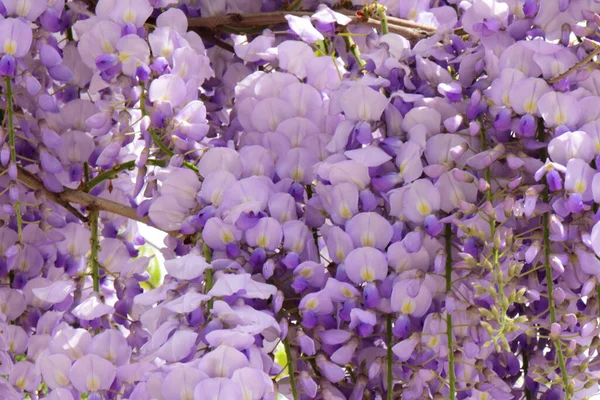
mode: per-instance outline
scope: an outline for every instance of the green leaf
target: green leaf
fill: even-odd
[[[144,245],[139,248],[139,256],[154,256],[151,260],[146,270],[150,276],[149,280],[145,282],[141,282],[140,285],[143,289],[150,290],[157,288],[161,283],[162,279],[162,275],[160,267],[158,257],[157,259],[155,251],[150,245]]]
[[[278,375],[277,380],[281,379],[289,375],[289,371],[287,366],[288,364],[287,356],[285,350],[284,346],[282,342],[280,342],[277,346],[275,351],[274,354],[274,359],[276,363],[285,368],[285,371],[282,372]]]

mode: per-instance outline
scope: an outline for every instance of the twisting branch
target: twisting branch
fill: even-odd
[[[70,203],[78,204],[87,208],[106,212],[117,215],[152,226],[150,219],[147,216],[139,217],[135,209],[131,207],[106,199],[88,194],[82,191],[70,189],[66,189],[61,192],[57,193],[52,192],[46,189],[42,181],[24,169],[19,169],[18,180],[26,186],[32,189],[42,191],[48,199],[62,206],[75,215],[84,222],[88,222],[88,218],[69,204]],[[183,235],[175,231],[163,231],[176,238],[181,239]]]
[[[278,11],[276,12],[249,14],[231,14],[207,17],[189,18],[188,21],[189,28],[206,28],[216,30],[222,30],[227,31],[226,27],[241,28],[258,28],[287,22],[285,15],[292,15],[300,17],[313,15],[313,12],[301,11]],[[431,35],[437,29],[397,18],[387,17],[387,23],[389,32],[398,34],[410,40],[416,40],[425,38]],[[355,24],[366,25],[381,30],[382,26],[381,20],[364,15],[357,16],[355,12],[348,10],[335,10],[352,18],[351,24]]]
[[[594,57],[600,54],[600,45],[593,42],[596,47],[584,58],[578,62],[561,74],[558,75],[549,79],[548,83],[552,84],[560,81],[577,71],[582,67],[588,64],[593,61]]]

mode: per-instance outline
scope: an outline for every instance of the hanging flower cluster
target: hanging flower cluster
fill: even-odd
[[[84,1],[0,0],[0,111],[0,399],[96,400],[457,399],[586,399],[600,392],[600,173],[600,71],[594,68],[600,54],[600,3],[594,0],[380,0],[325,1],[301,0],[88,0]],[[139,223],[155,227],[167,235],[159,248],[140,232]]]

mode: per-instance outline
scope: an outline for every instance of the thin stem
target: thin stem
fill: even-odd
[[[387,400],[393,400],[393,361],[392,342],[393,338],[392,325],[392,317],[390,313],[386,317],[387,355]]]
[[[504,285],[504,275],[501,267],[499,264],[499,250],[495,240],[496,230],[496,222],[491,216],[489,220],[490,232],[490,236],[492,243],[492,272],[498,286],[498,299],[496,300],[499,305],[499,310],[500,316],[498,336],[500,337],[504,334],[504,330],[506,321],[506,317]],[[493,207],[493,194],[491,189],[492,183],[491,171],[489,166],[487,166],[484,172],[486,181],[489,187],[486,194],[487,200]],[[481,131],[481,146],[484,151],[488,149],[484,128]]]
[[[292,396],[293,400],[299,400],[294,374],[295,376],[295,365],[292,356],[291,348],[289,343],[288,336],[283,340],[286,357],[288,361],[288,366]]]
[[[350,35],[344,35],[343,38],[346,44],[347,49],[356,61],[359,66],[360,70],[361,69],[366,65],[365,61],[361,59],[360,54],[359,48],[358,47]]]
[[[321,256],[319,246],[318,236],[318,232],[316,228],[312,228],[312,234],[314,242],[316,246],[317,252],[319,256],[319,261],[321,260]],[[307,196],[309,200],[311,199],[313,195],[312,187],[311,183],[306,186],[307,194]]]
[[[455,379],[455,366],[453,344],[453,329],[452,316],[447,310],[447,317],[446,315],[447,325],[448,358],[448,369],[449,391],[450,389],[449,399],[454,400],[456,396]],[[446,258],[446,290],[447,294],[451,292],[452,288],[452,279],[451,275],[452,271],[452,231],[451,224],[449,223],[445,225],[445,236]]]
[[[97,175],[93,178],[88,180],[85,185],[85,191],[88,192],[93,188],[106,180],[112,179],[120,172],[133,169],[135,166],[135,159],[127,162],[117,165],[110,169],[102,172]],[[164,167],[166,164],[164,160],[149,159],[146,163],[152,165]]]
[[[529,365],[529,357],[526,351],[523,348],[522,355],[523,365],[524,387],[524,391],[526,400],[532,400],[532,396],[531,392],[527,386],[525,381],[528,375]]]
[[[166,146],[162,140],[158,135],[154,128],[148,126],[148,130],[154,142],[159,148],[162,151],[170,157],[174,157],[174,152],[170,148]],[[143,116],[147,116],[146,106],[145,87],[143,83],[141,85],[142,92],[140,98],[140,105],[141,111]],[[187,161],[183,161],[183,165],[189,169],[193,170],[194,172],[198,172],[198,168],[191,163]]]
[[[381,31],[382,35],[388,34],[389,32],[389,28],[388,21],[386,13],[386,7],[376,3],[375,5],[377,12],[377,17],[380,19],[381,23]]]
[[[290,11],[294,11],[296,10],[302,5],[303,1],[304,0],[295,0],[288,6],[288,10]]]
[[[12,87],[11,78],[7,75],[5,78],[7,94],[7,111],[6,115],[8,119],[9,142],[11,162],[16,166],[17,157],[15,143],[15,134],[13,117],[14,109],[13,111]],[[20,201],[18,200],[12,205],[17,219],[18,239],[20,243],[22,240],[22,228],[23,222],[20,210]],[[17,169],[15,179],[18,179],[18,171]]]
[[[597,295],[598,311],[598,315],[600,318],[600,284],[597,284]]]
[[[99,242],[98,237],[98,225],[99,213],[97,209],[91,209],[89,216],[89,220],[91,235],[90,243],[91,247],[90,264],[91,264],[93,284],[93,288],[96,293],[100,291],[99,264],[98,259]]]
[[[556,323],[557,319],[556,310],[553,297],[553,292],[554,284],[552,276],[552,268],[550,264],[551,248],[550,233],[549,210],[542,215],[543,231],[544,265],[548,295],[547,297],[551,323]],[[562,384],[565,390],[565,400],[570,400],[573,392],[569,386],[568,377],[564,356],[562,352],[562,348],[560,338],[556,338],[552,340],[555,347],[557,355],[559,367],[561,374]],[[541,194],[541,199],[545,204],[549,204],[549,192],[546,177],[541,180],[545,187]],[[542,121],[538,121],[539,125],[537,139],[544,142],[544,126]],[[545,162],[547,158],[547,153],[545,149],[541,149],[540,156],[541,161]]]
[[[580,68],[584,66],[593,61],[594,57],[600,54],[600,46],[596,45],[596,47],[584,58],[575,64],[563,73],[549,79],[548,83],[552,84],[558,82],[567,77],[571,74],[575,72]]]
[[[544,238],[544,256],[545,254],[544,266],[546,274],[546,278],[548,294],[548,301],[551,320],[552,324],[557,322],[556,311],[553,296],[552,297],[553,289],[553,284],[552,271],[549,260],[550,258],[550,240],[549,217],[548,213],[543,214]],[[560,339],[554,339],[553,342],[556,348],[559,366],[561,372],[563,384],[565,389],[565,400],[569,400],[572,396],[568,387],[568,377],[566,369],[564,357],[562,351]],[[546,204],[548,201],[547,187],[542,193],[542,199]]]
[[[212,288],[214,284],[213,269],[208,267],[205,271],[205,277],[204,294],[208,293]],[[206,262],[210,264],[212,261],[212,252],[209,246],[204,243],[202,250],[202,254],[204,257]],[[207,306],[210,311],[213,305],[213,299],[211,298],[208,302]]]

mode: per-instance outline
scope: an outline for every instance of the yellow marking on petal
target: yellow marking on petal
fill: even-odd
[[[510,106],[509,96],[508,93],[507,93],[502,96],[502,101],[505,106]]]
[[[340,248],[336,253],[337,258],[341,260],[342,261],[344,261],[345,257],[345,254],[344,253]]]
[[[535,100],[531,100],[527,102],[526,102],[524,106],[525,112],[529,114],[532,114],[536,112],[537,106]]]
[[[106,53],[111,53],[115,50],[114,49],[111,43],[107,41],[103,41],[101,47],[105,54]]]
[[[262,234],[264,235],[260,235],[257,240],[257,245],[260,247],[266,247],[268,242],[266,235]]]
[[[373,271],[370,268],[366,267],[361,272],[361,277],[364,281],[369,282],[371,282],[375,279]]]
[[[257,164],[253,169],[253,175],[257,176],[264,175],[264,166],[261,164]]]
[[[134,10],[130,8],[125,13],[123,17],[124,22],[134,24],[136,16],[136,14]]]
[[[464,200],[464,196],[462,192],[452,192],[450,196],[452,204],[458,205],[458,203],[462,200]]]
[[[221,233],[221,239],[224,243],[228,243],[234,241],[234,239],[233,235],[229,232],[226,231]]]
[[[185,78],[187,75],[188,71],[188,67],[187,63],[184,63],[179,70],[178,69],[177,75],[181,77],[181,78]]]
[[[304,176],[304,170],[300,167],[299,166],[295,168],[292,173],[291,178],[296,181],[301,181]]]
[[[551,62],[551,67],[552,75],[554,76],[562,74],[564,71],[563,64],[556,60],[555,60]]]
[[[339,211],[341,216],[345,219],[349,219],[352,217],[352,213],[348,207],[344,204],[340,207]]]
[[[431,209],[426,201],[419,201],[417,205],[417,211],[423,216],[429,215],[431,213]]]
[[[600,140],[596,139],[598,140],[595,140],[594,145],[594,149],[596,154],[600,153]]]
[[[304,268],[299,274],[304,277],[307,278],[311,277],[313,273],[314,272],[310,269],[308,268]]]
[[[22,390],[24,389],[26,385],[26,381],[25,378],[20,378],[15,382],[15,386],[20,389]]]
[[[186,389],[180,393],[180,396],[181,400],[193,400],[194,396],[193,397],[193,393],[190,392]]]
[[[417,18],[418,13],[416,8],[412,8],[408,14],[407,17],[407,19],[412,20],[416,20]]]
[[[436,347],[439,343],[439,339],[436,334],[436,336],[432,336],[429,340],[427,344],[427,346],[432,348]]]
[[[318,302],[317,299],[313,299],[315,298],[308,300],[305,306],[305,309],[309,310],[313,310],[318,306]]]
[[[566,114],[562,112],[558,112],[555,117],[555,123],[558,125],[562,125],[566,123],[567,119]]]
[[[581,179],[578,179],[573,189],[575,193],[579,193],[581,194],[586,191],[587,186],[585,182]]]
[[[4,43],[4,52],[9,55],[13,55],[15,54],[17,49],[17,42],[11,39],[7,39]]]
[[[407,269],[408,265],[408,259],[405,259],[405,261],[401,261],[396,265],[395,270],[395,271],[399,273]]]
[[[523,62],[520,66],[520,68],[518,68],[523,74],[527,75],[528,73],[528,68],[526,64],[524,63]]]
[[[399,173],[402,177],[403,176],[408,163],[409,162],[406,161],[402,162],[399,168]]]
[[[346,297],[349,298],[353,298],[355,296],[353,292],[349,289],[346,287],[345,286],[342,290],[342,294]]]
[[[87,385],[88,391],[93,392],[98,391],[99,387],[99,383],[98,379],[94,376],[90,376],[87,380]]]
[[[414,312],[415,308],[416,308],[413,302],[409,301],[407,301],[403,303],[401,310],[402,313],[407,314]]]
[[[118,58],[120,62],[126,62],[130,57],[131,56],[127,53],[124,52],[120,53]]]
[[[374,247],[375,241],[375,239],[371,233],[367,233],[361,237],[361,242],[362,246],[367,247]]]
[[[212,193],[211,198],[211,203],[215,205],[219,205],[221,203],[222,199],[222,195],[223,193],[219,191],[216,191]]]
[[[18,16],[22,17],[26,17],[29,12],[30,12],[32,7],[31,0],[18,0],[17,3],[16,8],[16,12]]]
[[[61,386],[68,386],[70,382],[69,380],[62,372],[58,371],[57,371],[55,375],[55,379],[57,383]]]
[[[162,56],[166,58],[170,57],[174,49],[172,45],[169,43],[168,45],[162,48],[160,53],[161,55]]]
[[[292,251],[297,253],[301,253],[304,247],[304,242],[301,240],[297,240],[292,247]]]

